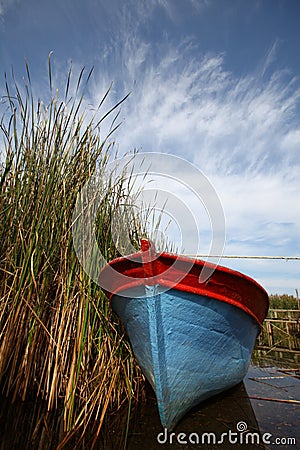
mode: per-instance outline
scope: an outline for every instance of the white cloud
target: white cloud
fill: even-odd
[[[288,163],[287,146],[285,152],[281,151],[282,142],[288,134],[294,133],[295,126],[295,111],[299,103],[300,93],[295,80],[285,81],[283,73],[276,73],[268,80],[258,85],[254,77],[249,76],[236,80],[233,75],[223,70],[223,56],[204,56],[199,61],[191,60],[186,61],[177,50],[172,49],[157,65],[148,65],[147,72],[140,71],[137,65],[136,70],[137,85],[125,111],[127,127],[130,131],[130,138],[124,134],[121,139],[127,147],[142,146],[146,150],[153,149],[165,151],[183,152],[195,161],[204,170],[213,171],[217,168],[227,173],[254,170],[268,171],[280,165]],[[293,152],[293,160],[297,157]]]
[[[266,255],[279,254],[285,256],[300,252],[300,204],[299,200],[300,184],[299,174],[300,158],[299,147],[300,143],[299,120],[300,81],[285,71],[270,71],[277,44],[270,51],[265,65],[264,76],[257,77],[254,73],[239,77],[223,68],[226,55],[216,54],[195,55],[194,41],[187,41],[176,47],[169,44],[161,44],[159,56],[153,54],[153,49],[144,43],[127,42],[123,55],[128,62],[128,70],[123,82],[128,88],[135,79],[136,84],[131,96],[121,110],[125,121],[117,136],[121,152],[140,147],[144,151],[158,151],[182,156],[195,163],[213,183],[221,199],[225,214],[227,242],[225,251],[230,254]],[[267,278],[268,288],[278,290],[275,271],[272,282],[272,262],[264,262],[265,273],[269,272]],[[236,261],[233,266],[248,268],[254,277],[262,267],[256,263]],[[294,290],[298,274],[291,275],[290,287]],[[131,53],[134,47],[138,58],[134,58]],[[289,266],[293,272],[292,261]],[[191,207],[195,206],[191,198]]]
[[[300,252],[300,243],[299,239],[300,221],[299,182],[288,182],[279,174],[259,174],[254,176],[249,176],[238,175],[226,177],[214,177],[213,182],[220,197],[225,212],[228,240],[228,252],[238,251],[237,245],[244,248],[244,254],[253,254],[255,250],[260,253],[271,254],[281,253],[287,249],[290,253]]]

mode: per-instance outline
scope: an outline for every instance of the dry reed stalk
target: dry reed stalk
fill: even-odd
[[[268,398],[264,397],[254,396],[250,396],[247,398],[258,400],[265,401],[269,401],[283,403],[287,403],[291,404],[300,405],[300,401],[299,400],[287,399]]]
[[[33,403],[29,427],[30,439],[24,448],[32,448],[33,442],[44,448],[61,448],[77,436],[80,441],[88,441],[95,446],[107,416],[121,409],[122,404],[130,402],[134,391],[143,380],[124,336],[123,330],[112,313],[105,297],[97,285],[86,276],[76,257],[72,240],[72,215],[78,193],[91,175],[97,171],[99,181],[107,168],[111,146],[106,140],[101,140],[98,126],[106,118],[115,113],[122,100],[98,119],[96,114],[88,123],[85,116],[83,85],[88,82],[91,72],[84,78],[84,69],[79,75],[75,90],[71,95],[72,71],[68,73],[64,100],[53,90],[51,62],[49,56],[49,75],[50,97],[48,104],[34,98],[31,90],[29,69],[26,64],[27,82],[21,88],[14,79],[11,84],[5,76],[7,111],[0,121],[0,130],[4,139],[6,156],[0,171],[0,237],[2,244],[0,260],[0,390],[11,402],[11,407],[20,400]],[[96,225],[99,247],[108,261],[118,255],[110,228],[115,209],[118,205],[132,202],[125,175],[116,180],[112,179],[98,213]],[[141,230],[138,220],[132,220],[130,232],[132,243],[136,242]],[[103,108],[104,101],[109,93],[109,88],[99,106]],[[116,127],[117,113],[113,121],[112,132]]]

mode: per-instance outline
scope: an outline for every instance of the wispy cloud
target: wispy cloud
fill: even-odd
[[[280,43],[278,39],[276,39],[269,49],[263,61],[263,66],[261,72],[261,76],[263,77],[268,69],[271,67],[273,63],[276,59],[277,54]]]
[[[3,18],[7,10],[16,4],[19,3],[20,0],[0,0],[0,18]]]
[[[265,63],[252,72],[239,77],[225,68],[226,54],[201,54],[194,39],[186,39],[175,46],[170,42],[162,42],[159,48],[134,39],[127,39],[122,48],[123,68],[121,85],[124,90],[134,88],[130,98],[122,108],[124,123],[116,137],[121,153],[137,148],[147,151],[159,151],[183,156],[198,166],[212,181],[220,197],[225,212],[227,241],[225,251],[232,254],[292,254],[300,252],[299,230],[300,226],[300,180],[298,175],[300,163],[300,130],[299,126],[300,80],[286,70],[274,69],[278,42],[274,43],[267,55]],[[268,274],[268,289],[274,290],[278,284],[275,274],[273,280]],[[290,286],[296,287],[298,275],[295,271],[290,280]],[[250,263],[238,261],[239,267],[250,267]],[[196,207],[191,199],[191,208]],[[205,240],[204,248],[209,244]]]
[[[290,160],[295,164],[300,164],[300,158],[294,148],[298,145],[299,133],[296,112],[299,107],[300,93],[300,82],[282,71],[274,72],[268,78],[257,80],[252,73],[239,79],[224,69],[224,55],[202,55],[196,60],[194,55],[189,55],[189,51],[184,44],[175,48],[169,48],[156,65],[147,45],[142,45],[135,53],[139,58],[133,59],[131,51],[133,46],[123,49],[127,64],[127,83],[136,81],[136,86],[124,112],[126,123],[122,137],[122,145],[128,148],[141,147],[146,150],[183,151],[206,171],[220,170],[226,173],[257,171],[269,172],[278,168],[289,170]],[[147,67],[143,66],[147,60]]]

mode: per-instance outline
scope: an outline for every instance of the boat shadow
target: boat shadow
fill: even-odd
[[[149,383],[146,386],[146,401],[138,405],[132,420],[126,449],[131,450],[145,448],[152,450],[164,448],[179,449],[208,448],[213,449],[243,449],[247,447],[253,449],[262,449],[266,448],[262,443],[259,427],[249,398],[243,382],[233,388],[203,402],[198,406],[190,410],[178,423],[172,432],[167,432],[161,425],[155,395]],[[249,433],[249,443],[245,442],[245,433]],[[244,433],[238,432],[239,427],[242,431],[245,426]],[[241,439],[240,434],[244,434]]]

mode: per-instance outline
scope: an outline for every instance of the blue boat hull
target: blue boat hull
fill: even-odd
[[[247,372],[257,335],[260,329],[259,324],[246,312],[230,304],[207,297],[173,289],[161,293],[158,286],[146,287],[141,286],[123,291],[118,295],[113,295],[111,299],[113,310],[117,313],[125,327],[137,360],[147,378],[151,384],[156,394],[161,422],[168,430],[172,430],[181,417],[190,409],[204,400],[236,385],[243,379]]]

